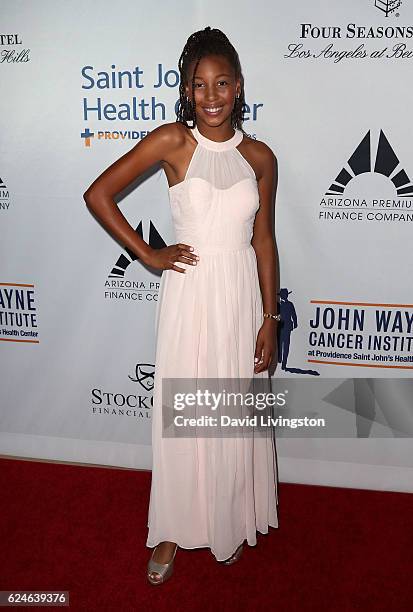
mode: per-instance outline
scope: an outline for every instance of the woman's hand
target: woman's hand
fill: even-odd
[[[269,318],[265,319],[258,333],[257,337],[255,355],[256,364],[254,367],[254,372],[257,373],[267,370],[272,362],[274,356],[276,358],[277,348],[277,327],[278,321],[274,319]]]
[[[196,265],[200,257],[190,252],[194,249],[189,245],[182,243],[177,244],[158,249],[152,249],[149,255],[144,258],[144,263],[156,269],[163,269],[161,270],[171,269],[185,274],[186,269],[176,266],[175,263],[180,262],[186,263],[192,265]]]

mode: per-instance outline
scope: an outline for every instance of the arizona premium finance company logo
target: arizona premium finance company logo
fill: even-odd
[[[112,267],[105,281],[104,288],[104,295],[105,299],[116,300],[157,301],[160,282],[161,271],[154,271],[151,269],[152,274],[159,272],[159,279],[157,278],[150,280],[127,278],[127,272],[132,274],[138,269],[140,275],[143,271],[143,264],[139,261],[139,267],[131,265],[139,259],[133,252],[125,248],[117,258]],[[148,237],[144,239],[143,224],[142,219],[136,228],[136,233],[150,245],[154,249],[159,249],[167,246],[152,220],[149,220],[149,226]]]
[[[380,130],[377,146],[373,146],[371,133],[369,129],[323,196],[319,206],[318,219],[326,221],[345,221],[360,222],[364,221],[389,222],[413,222],[413,184],[384,132]]]

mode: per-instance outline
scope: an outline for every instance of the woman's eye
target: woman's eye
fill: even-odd
[[[225,80],[223,80],[218,82],[218,85],[228,85],[228,82]],[[201,83],[194,83],[194,88],[198,88],[203,86],[205,84]]]

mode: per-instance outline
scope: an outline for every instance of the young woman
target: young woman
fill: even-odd
[[[189,36],[179,61],[180,97],[176,122],[160,125],[99,176],[84,194],[87,205],[110,232],[148,266],[163,270],[156,313],[156,347],[152,434],[153,458],[152,481],[149,509],[147,546],[154,548],[148,564],[147,578],[151,584],[161,584],[171,575],[177,548],[209,547],[216,560],[228,565],[239,559],[245,538],[249,545],[256,545],[256,532],[268,533],[269,526],[278,527],[277,463],[273,435],[213,438],[204,436],[171,439],[162,436],[162,378],[250,378],[263,376],[276,357],[277,303],[276,253],[273,235],[274,194],[277,186],[277,160],[268,146],[245,135],[242,129],[244,98],[243,76],[237,52],[221,30],[206,28]],[[177,244],[154,250],[138,236],[115,204],[113,197],[154,164],[161,164],[167,177]]]

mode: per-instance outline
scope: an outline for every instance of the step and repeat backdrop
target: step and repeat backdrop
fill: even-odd
[[[150,469],[153,377],[155,365],[155,318],[161,275],[143,265],[100,225],[84,204],[83,193],[96,177],[161,123],[174,121],[179,92],[178,59],[189,34],[208,25],[222,29],[237,49],[244,72],[246,101],[244,129],[251,137],[266,142],[277,156],[279,177],[276,202],[275,227],[280,266],[279,306],[282,317],[279,340],[279,362],[272,378],[275,388],[290,390],[290,410],[311,417],[323,415],[333,423],[328,436],[319,431],[278,429],[279,480],[381,489],[413,491],[413,284],[411,272],[413,213],[413,128],[412,124],[413,0],[273,1],[146,2],[142,0],[99,3],[3,0],[1,7],[0,56],[1,83],[0,196],[1,259],[0,264],[0,454]],[[117,205],[139,235],[153,247],[175,243],[166,176],[157,166],[116,197]]]

